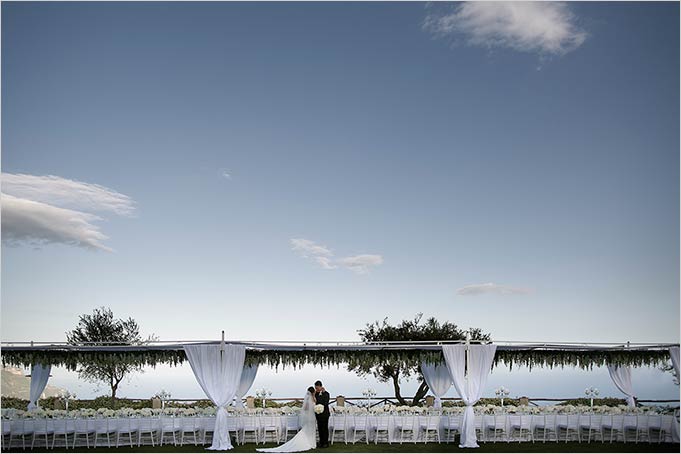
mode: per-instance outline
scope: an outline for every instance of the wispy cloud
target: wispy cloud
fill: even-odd
[[[11,245],[29,244],[33,246],[58,243],[92,249],[112,251],[102,243],[108,238],[95,223],[103,219],[94,213],[108,212],[128,216],[134,213],[134,202],[127,196],[98,185],[70,180],[55,176],[39,176],[3,173],[1,185],[2,191],[2,239],[4,244]]]
[[[364,254],[352,256],[336,258],[334,253],[326,246],[310,240],[298,238],[289,240],[293,251],[298,253],[301,257],[306,258],[317,264],[322,268],[327,270],[342,268],[348,269],[359,274],[367,274],[371,268],[383,264],[383,256],[372,254]]]
[[[134,201],[129,197],[99,185],[76,181],[51,175],[43,176],[38,176],[23,174],[2,173],[1,187],[2,193],[11,195],[15,197],[71,209],[100,212],[110,212],[120,215],[131,215],[134,210]]]
[[[462,287],[457,290],[457,295],[468,296],[473,296],[485,294],[516,295],[521,295],[530,294],[533,292],[531,289],[506,286],[493,283],[484,283],[482,284],[473,284]]]
[[[369,254],[363,254],[355,256],[345,257],[338,260],[339,265],[349,269],[360,274],[365,274],[369,272],[370,268],[383,264],[383,257],[379,255]]]
[[[463,40],[471,45],[489,48],[508,48],[519,51],[537,53],[544,55],[562,55],[581,46],[587,38],[587,33],[576,24],[577,19],[566,3],[537,1],[535,2],[465,2],[443,11],[440,5],[434,5],[438,12],[431,9],[431,13],[425,18],[423,28],[438,37],[449,37]]]

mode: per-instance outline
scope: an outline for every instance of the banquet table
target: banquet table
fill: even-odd
[[[75,440],[79,445],[114,446],[119,442],[118,433],[125,435],[123,445],[147,445],[159,443],[162,432],[166,434],[164,443],[184,444],[185,440],[178,436],[168,441],[168,433],[180,431],[195,434],[186,443],[206,444],[214,428],[215,416],[193,416],[173,417],[165,416],[141,417],[137,416],[109,418],[2,418],[3,446],[29,446],[34,442],[36,446],[51,446],[53,437],[69,434],[71,444],[75,434],[81,433]],[[364,414],[338,413],[329,418],[330,431],[335,443],[400,442],[413,442],[436,441],[446,442],[447,428],[456,427],[461,418],[461,414]],[[553,426],[575,424],[588,428],[592,421],[589,414],[569,415],[543,414],[524,415],[518,414],[476,415],[476,427],[480,434],[479,441],[531,441],[528,432],[534,434],[537,427],[548,420],[552,422]],[[264,429],[274,429],[266,441],[279,442],[292,433],[286,431],[287,421],[290,430],[292,415],[272,414],[231,414],[228,419],[228,427],[233,434],[238,433],[239,440],[243,443],[243,436],[250,431],[252,441],[263,441]],[[629,427],[633,429],[662,426],[665,430],[663,442],[679,443],[679,422],[674,415],[593,415],[600,425],[615,421],[619,428]],[[498,439],[487,435],[495,428],[503,435]],[[526,434],[513,435],[521,425],[527,429]],[[149,437],[149,432],[153,432],[154,438]]]

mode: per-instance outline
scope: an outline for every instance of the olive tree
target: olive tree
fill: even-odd
[[[423,314],[419,313],[413,320],[404,320],[395,325],[388,324],[387,318],[380,322],[367,323],[365,329],[357,330],[363,342],[415,341],[465,340],[469,333],[472,340],[487,341],[491,339],[490,334],[483,333],[479,328],[460,329],[456,324],[447,321],[441,322],[432,317],[422,321]],[[362,362],[351,365],[347,368],[361,375],[371,374],[381,382],[391,382],[394,389],[395,398],[403,405],[418,405],[430,390],[423,377],[418,360],[405,359],[398,361],[387,361],[378,364],[372,361]],[[401,392],[401,381],[409,379],[413,377],[419,381],[419,386],[414,396],[409,397],[410,403]]]
[[[92,314],[84,314],[80,316],[78,324],[74,330],[66,333],[68,343],[74,345],[96,345],[103,346],[140,345],[154,340],[153,335],[145,339],[141,336],[138,323],[133,318],[123,319],[116,319],[111,309],[102,307],[93,310]],[[112,406],[115,406],[116,394],[118,387],[125,377],[135,372],[143,372],[141,365],[127,363],[119,360],[102,360],[95,363],[82,365],[78,370],[79,377],[90,382],[104,382],[110,387]]]

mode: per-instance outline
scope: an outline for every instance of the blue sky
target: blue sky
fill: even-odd
[[[166,339],[217,338],[223,328],[231,339],[353,339],[364,323],[389,316],[394,322],[420,312],[467,327],[481,327],[500,340],[679,342],[679,6],[675,3],[576,3],[523,10],[516,28],[489,31],[486,20],[506,13],[496,7],[409,3],[208,3],[2,3],[2,172],[22,176],[12,186],[3,178],[4,199],[2,235],[16,239],[2,245],[2,340],[62,340],[79,315],[103,304],[122,316],[134,316],[146,330]],[[78,232],[29,229],[5,211],[10,200],[23,210],[22,200],[34,200],[55,216],[74,213],[51,210],[52,205],[100,216],[99,220],[81,214]],[[39,184],[29,195],[23,185]]]

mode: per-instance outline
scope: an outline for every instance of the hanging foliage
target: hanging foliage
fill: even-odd
[[[524,366],[529,368],[538,367],[577,367],[585,369],[611,364],[623,366],[659,366],[669,361],[669,353],[667,349],[629,350],[622,349],[598,350],[520,349],[504,349],[500,346],[496,353],[494,366],[502,364],[510,368]],[[307,364],[325,367],[343,365],[377,364],[388,362],[412,362],[416,364],[426,361],[435,363],[444,361],[442,353],[436,350],[398,349],[391,348],[384,350],[296,350],[292,351],[278,350],[247,349],[246,364],[256,363],[270,366],[277,369],[286,367],[299,368]],[[1,352],[3,366],[13,366],[26,367],[36,363],[64,367],[70,370],[77,370],[80,365],[91,364],[101,365],[123,363],[139,366],[155,366],[160,363],[175,366],[187,360],[183,350],[155,350],[150,348],[134,351],[89,351],[61,349],[42,350],[38,348],[29,350],[16,350],[6,347]]]

